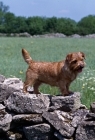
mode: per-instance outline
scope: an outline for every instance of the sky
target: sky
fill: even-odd
[[[31,17],[33,16],[50,17],[54,17],[52,16],[60,18],[61,17],[66,18],[70,18],[78,22],[79,21],[84,17],[85,17],[89,15],[95,15],[95,0],[4,0],[0,0],[1,1],[4,3],[2,4],[9,6],[9,11],[13,13],[17,16]]]

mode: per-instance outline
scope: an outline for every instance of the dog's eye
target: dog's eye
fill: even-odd
[[[77,60],[73,60],[75,61],[72,61],[72,63],[77,63]]]

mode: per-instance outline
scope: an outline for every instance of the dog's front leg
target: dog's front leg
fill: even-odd
[[[68,93],[69,94],[73,94],[73,92],[69,90],[70,84],[71,83],[67,83],[66,86]]]
[[[66,84],[67,83],[60,82],[59,86],[61,94],[64,96],[68,96],[69,92],[67,87]]]
[[[67,88],[62,88],[60,89],[62,96],[68,96],[69,92],[65,89]]]

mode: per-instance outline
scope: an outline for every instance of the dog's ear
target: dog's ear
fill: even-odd
[[[82,52],[80,52],[83,58],[85,59],[85,54]]]
[[[66,61],[69,62],[70,62],[70,61],[72,57],[72,53],[69,53],[66,57]]]

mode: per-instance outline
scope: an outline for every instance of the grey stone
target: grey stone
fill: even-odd
[[[8,85],[2,84],[0,82],[0,103],[1,103],[5,100],[10,96],[10,93],[8,93]]]
[[[29,33],[25,32],[23,33],[19,33],[19,37],[31,37],[31,35]]]
[[[3,83],[6,78],[4,77],[6,76],[0,75],[0,83]]]
[[[26,123],[30,125],[31,124],[38,124],[43,122],[43,119],[41,114],[20,114],[22,115],[17,115],[13,116],[13,122],[15,122],[17,124],[26,124]]]
[[[21,83],[19,82],[22,81],[18,78],[8,78],[4,80],[4,84],[10,85],[11,84]]]
[[[91,112],[95,113],[95,102],[93,102],[90,107]]]
[[[88,35],[84,36],[87,38],[95,38],[95,34],[90,34]]]
[[[67,36],[61,33],[56,33],[55,32],[54,37],[63,38],[65,38]]]
[[[71,139],[63,137],[60,133],[56,132],[55,131],[54,136],[55,136],[59,139],[57,140],[75,140],[73,138],[69,138]]]
[[[0,105],[0,110],[4,110],[5,108],[5,106],[1,104]]]
[[[39,94],[37,97],[36,94],[25,94],[20,92],[16,92],[12,94],[11,94],[9,98],[5,101],[5,106],[10,110],[14,111],[18,113],[26,113],[24,114],[29,113],[40,113],[40,114],[47,110],[48,110],[48,108],[50,104],[50,100],[48,96],[49,95]]]
[[[73,127],[77,127],[81,122],[81,121],[85,120],[87,115],[89,112],[89,110],[85,109],[79,109],[75,111],[72,115],[73,118],[71,124]]]
[[[65,96],[53,96],[51,99],[51,108],[50,106],[49,110],[54,109],[60,109],[60,110],[68,112],[73,111],[80,108],[81,104],[80,99],[80,93],[78,92],[76,92],[68,96],[63,97]]]
[[[0,36],[3,37],[7,36],[8,35],[4,33],[0,33]]]
[[[9,114],[3,111],[1,112],[0,113],[0,132],[5,132],[9,130],[10,129],[10,125],[12,121],[12,116]]]
[[[25,32],[23,33],[12,33],[7,36],[16,37],[32,37],[29,33]]]
[[[13,33],[12,33],[8,36],[13,37],[16,35]]]
[[[85,120],[94,121],[95,121],[95,113],[91,113],[91,112],[87,114]]]
[[[15,37],[19,37],[19,33],[15,33],[15,35],[14,33]]]
[[[27,139],[23,139],[23,134],[16,131],[14,131],[14,132],[9,130],[7,133],[7,139],[10,140],[25,140]],[[24,137],[25,137],[25,136],[24,135]]]
[[[51,138],[51,129],[50,125],[44,123],[44,124],[35,125],[27,127],[24,127],[24,132],[26,136],[27,139],[30,140],[50,140]]]
[[[17,140],[15,134],[11,134],[8,138],[10,140]]]
[[[79,116],[75,116],[72,121],[71,124],[72,126],[76,128],[80,122],[81,121],[81,117]]]
[[[58,130],[59,133],[63,136],[69,138],[71,138],[74,133],[75,129],[75,128],[71,126],[71,118],[68,113],[68,115],[65,114],[65,115],[69,117],[67,118],[65,118],[63,114],[64,114],[62,111],[55,111],[53,112],[44,112],[42,116],[57,130]]]
[[[17,78],[7,78],[9,79],[5,79],[3,83],[0,83],[0,102],[2,102],[6,100],[13,92],[21,91],[23,87],[23,84],[21,80]]]
[[[77,34],[73,34],[72,36],[71,34],[71,37],[75,38],[79,38],[83,37]]]
[[[33,37],[37,38],[41,38],[39,37],[44,38],[65,38],[67,36],[61,33],[48,33],[50,34],[38,35],[33,35]]]
[[[78,127],[76,131],[76,135],[75,138],[76,136],[75,140],[95,140],[95,121],[82,121],[80,125]]]

